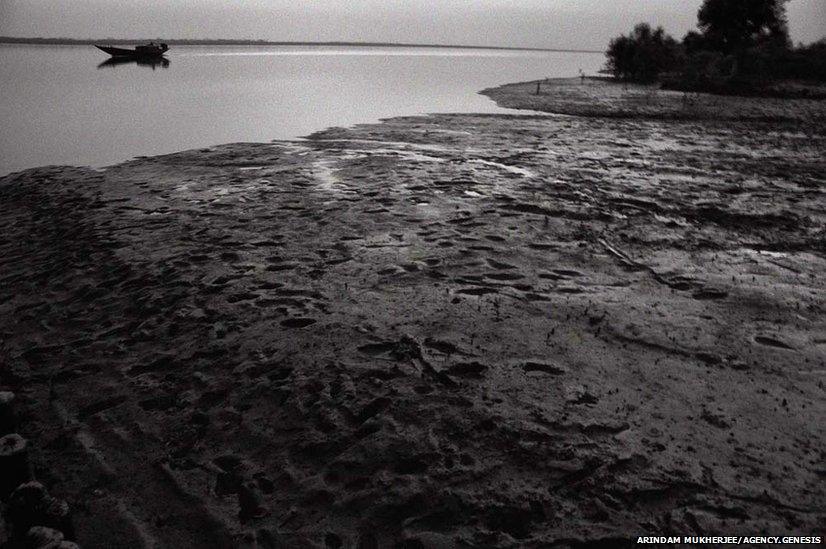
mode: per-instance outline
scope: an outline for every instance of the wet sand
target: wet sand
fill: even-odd
[[[29,440],[34,476],[71,506],[76,537],[83,547],[579,547],[643,534],[814,535],[826,520],[825,389],[826,370],[826,136],[821,125],[768,116],[723,120],[596,116],[441,115],[390,119],[382,123],[320,132],[303,141],[228,145],[136,160],[104,170],[46,166],[0,179],[0,388],[16,392],[21,434]]]

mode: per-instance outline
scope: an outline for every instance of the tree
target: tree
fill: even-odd
[[[786,15],[786,0],[705,0],[698,13],[698,25],[702,34],[702,40],[697,40],[697,36],[691,36],[689,47],[694,48],[699,46],[703,48],[726,53],[740,52],[751,47],[769,44],[786,48],[790,45]]]
[[[623,35],[611,40],[606,54],[607,58],[607,68],[615,77],[625,80],[641,82],[650,82],[656,80],[659,74],[672,69],[676,65],[680,50],[678,42],[664,32],[662,27],[652,30],[651,26],[645,23],[637,25],[628,36]]]

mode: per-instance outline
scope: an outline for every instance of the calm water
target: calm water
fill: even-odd
[[[600,54],[416,48],[303,47],[172,47],[167,67],[130,63],[112,66],[101,65],[108,57],[91,46],[38,46],[0,45],[0,174],[45,164],[108,165],[139,155],[152,155],[235,141],[266,141],[303,136],[329,126],[345,126],[400,115],[443,112],[505,112],[477,92],[486,87],[544,77],[577,75],[580,68],[592,75],[602,66],[604,57]]]

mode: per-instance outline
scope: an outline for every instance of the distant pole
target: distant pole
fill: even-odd
[[[540,93],[541,85],[541,81],[537,81],[536,94],[537,95],[541,94]]]

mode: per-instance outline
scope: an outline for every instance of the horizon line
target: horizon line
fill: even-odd
[[[340,41],[278,41],[259,39],[212,39],[160,38],[142,39],[114,38],[110,37],[97,39],[89,38],[0,36],[0,43],[7,44],[27,44],[36,45],[40,44],[65,45],[123,44],[142,43],[149,41],[161,41],[171,45],[222,45],[297,46],[347,46],[370,47],[425,48],[442,48],[515,51],[558,52],[581,53],[604,53],[604,50],[598,50],[567,48],[550,48],[530,47],[445,44],[428,44],[385,42]]]

